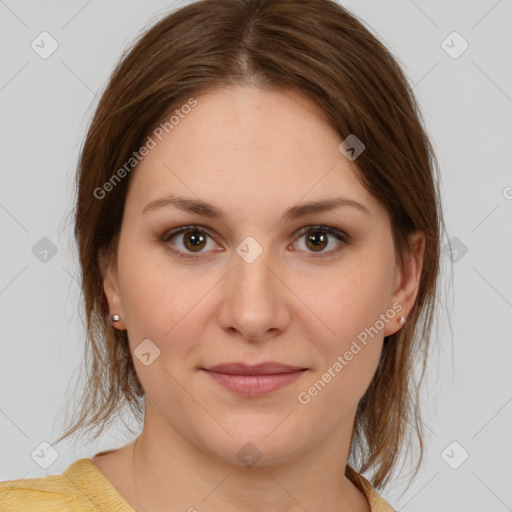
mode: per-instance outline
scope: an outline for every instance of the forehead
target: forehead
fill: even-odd
[[[374,199],[358,181],[354,162],[350,162],[338,149],[341,138],[323,118],[314,104],[296,91],[265,90],[248,87],[238,87],[226,89],[217,89],[195,97],[196,106],[182,110],[177,122],[160,136],[161,140],[153,136],[156,145],[142,160],[132,175],[129,196],[141,209],[148,202],[171,192],[203,199],[218,204],[242,207],[252,204],[268,209],[273,204],[285,207],[299,201],[302,197],[308,201],[320,198],[346,196],[372,207],[378,207]]]

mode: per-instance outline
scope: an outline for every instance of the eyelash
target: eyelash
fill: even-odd
[[[342,231],[336,228],[322,224],[322,225],[305,226],[299,230],[296,240],[297,240],[306,234],[311,232],[325,234],[333,236],[341,243],[338,247],[327,252],[316,254],[312,253],[312,256],[307,256],[311,258],[318,258],[330,256],[340,251],[343,245],[351,245],[351,237]],[[165,244],[173,238],[184,232],[193,231],[207,236],[213,239],[206,229],[199,225],[190,225],[186,226],[183,226],[172,231],[166,233],[161,237],[160,241]],[[201,258],[203,253],[198,253],[194,255],[169,247],[171,251],[181,258],[196,259]]]

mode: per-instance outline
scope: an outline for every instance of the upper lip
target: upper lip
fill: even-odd
[[[289,373],[307,369],[305,368],[288,365],[276,362],[266,362],[255,365],[250,365],[240,362],[233,362],[231,363],[224,363],[209,367],[203,369],[208,371],[227,374],[238,375],[267,375]]]

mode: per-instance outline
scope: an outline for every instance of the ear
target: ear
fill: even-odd
[[[393,293],[387,308],[392,308],[392,304],[399,303],[402,307],[394,321],[386,323],[384,331],[384,336],[388,336],[397,332],[403,326],[399,321],[402,316],[407,318],[414,305],[417,295],[422,272],[425,246],[425,234],[420,231],[416,231],[409,236],[409,249],[404,256],[404,264],[402,269],[398,263],[395,268],[395,276],[393,288]]]
[[[124,312],[122,305],[117,271],[116,258],[115,254],[108,254],[106,250],[104,251],[100,251],[98,259],[103,282],[103,287],[108,303],[110,315],[117,314],[120,316],[120,321],[111,324],[116,328],[120,330],[125,330],[126,328]]]

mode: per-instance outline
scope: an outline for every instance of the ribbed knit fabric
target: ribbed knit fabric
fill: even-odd
[[[127,503],[104,475],[88,457],[76,461],[72,464],[60,475],[52,475],[41,478],[14,480],[0,482],[0,512],[135,512],[133,508]],[[393,508],[379,495],[368,480],[351,469],[347,476],[365,495],[370,505],[372,512],[395,512]]]

